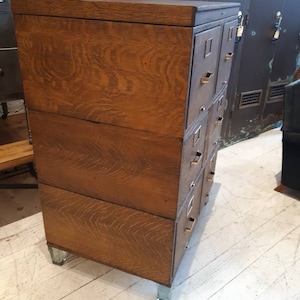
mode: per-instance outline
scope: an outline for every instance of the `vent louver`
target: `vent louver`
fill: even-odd
[[[284,95],[285,87],[286,83],[284,84],[277,85],[271,86],[270,85],[269,92],[268,102],[283,101],[284,97]]]
[[[259,106],[261,101],[262,91],[263,90],[255,90],[257,91],[252,91],[241,93],[240,99],[240,103],[239,107],[242,108],[252,107],[255,106]]]

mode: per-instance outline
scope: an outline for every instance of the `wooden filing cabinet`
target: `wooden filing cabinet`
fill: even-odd
[[[86,257],[154,281],[167,286],[171,285],[210,187],[218,147],[217,143],[225,105],[225,98],[235,37],[238,3],[210,3],[198,1],[137,1],[131,0],[102,1],[42,0],[38,2],[31,0],[12,0],[24,88],[29,113],[47,243],[51,246]]]

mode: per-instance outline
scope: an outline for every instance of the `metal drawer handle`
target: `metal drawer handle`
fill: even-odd
[[[205,84],[209,83],[210,78],[213,76],[213,73],[209,72],[207,72],[205,77],[201,77],[201,84]]]
[[[190,216],[189,221],[192,222],[190,227],[188,228],[189,227],[185,228],[186,233],[187,232],[191,232],[193,229],[195,224],[195,220],[192,216],[191,218]]]
[[[191,165],[198,165],[202,158],[202,154],[198,149],[196,152],[196,155],[194,159],[191,163]]]
[[[209,182],[213,182],[213,180],[215,173],[214,171],[211,171],[209,176],[208,179]]]
[[[220,126],[222,123],[224,119],[223,117],[218,117],[217,121],[215,123],[216,126]]]
[[[234,54],[233,52],[230,52],[225,55],[225,60],[229,60],[233,58]]]

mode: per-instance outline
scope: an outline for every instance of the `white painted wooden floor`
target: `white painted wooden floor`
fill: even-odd
[[[300,299],[300,206],[299,195],[289,196],[273,191],[280,181],[281,161],[281,131],[276,129],[249,140],[219,151],[215,180],[208,205],[204,209],[173,285],[172,299],[181,300],[229,299],[290,300]],[[83,299],[118,300],[133,300],[156,299],[157,285],[150,281],[74,256],[62,267],[52,265],[45,242],[42,220],[42,214],[37,214],[0,228],[0,299],[30,299],[35,300],[54,299],[79,300]],[[56,234],[64,234],[63,229]]]

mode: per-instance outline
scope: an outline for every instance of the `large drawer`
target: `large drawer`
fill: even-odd
[[[162,136],[146,132],[99,123],[95,123],[69,117],[29,110],[29,118],[32,132],[36,166],[39,176],[39,181],[60,188],[107,201],[170,218],[175,219],[177,215],[177,205],[179,184],[182,143],[181,139]]]
[[[7,12],[0,12],[0,48],[7,48],[16,47],[17,45],[14,29],[13,15],[11,13]],[[1,6],[1,1],[0,3],[0,8]]]
[[[18,39],[18,47],[27,106],[32,109],[60,114],[87,120],[147,131],[171,136],[182,137],[185,131],[185,115],[191,52],[192,28],[185,27],[167,26],[62,18],[15,15],[15,26]]]
[[[4,100],[8,99],[16,94],[22,93],[22,81],[19,66],[18,55],[17,50],[5,49],[1,49],[0,52],[0,99]]]
[[[195,35],[193,63],[191,78],[190,94],[188,107],[187,126],[188,127],[205,111],[215,92],[216,85],[217,69],[221,36],[221,27],[218,26],[211,29],[199,33]]]
[[[222,44],[221,49],[219,66],[216,90],[218,92],[222,87],[228,83],[232,61],[234,54],[233,52],[236,34],[237,23],[237,19],[229,22],[225,23],[223,30]]]
[[[151,214],[77,194],[39,183],[39,192],[43,214],[46,237],[47,241],[50,245],[128,272],[166,285],[170,285],[172,274],[172,262],[175,221],[159,217]]]

